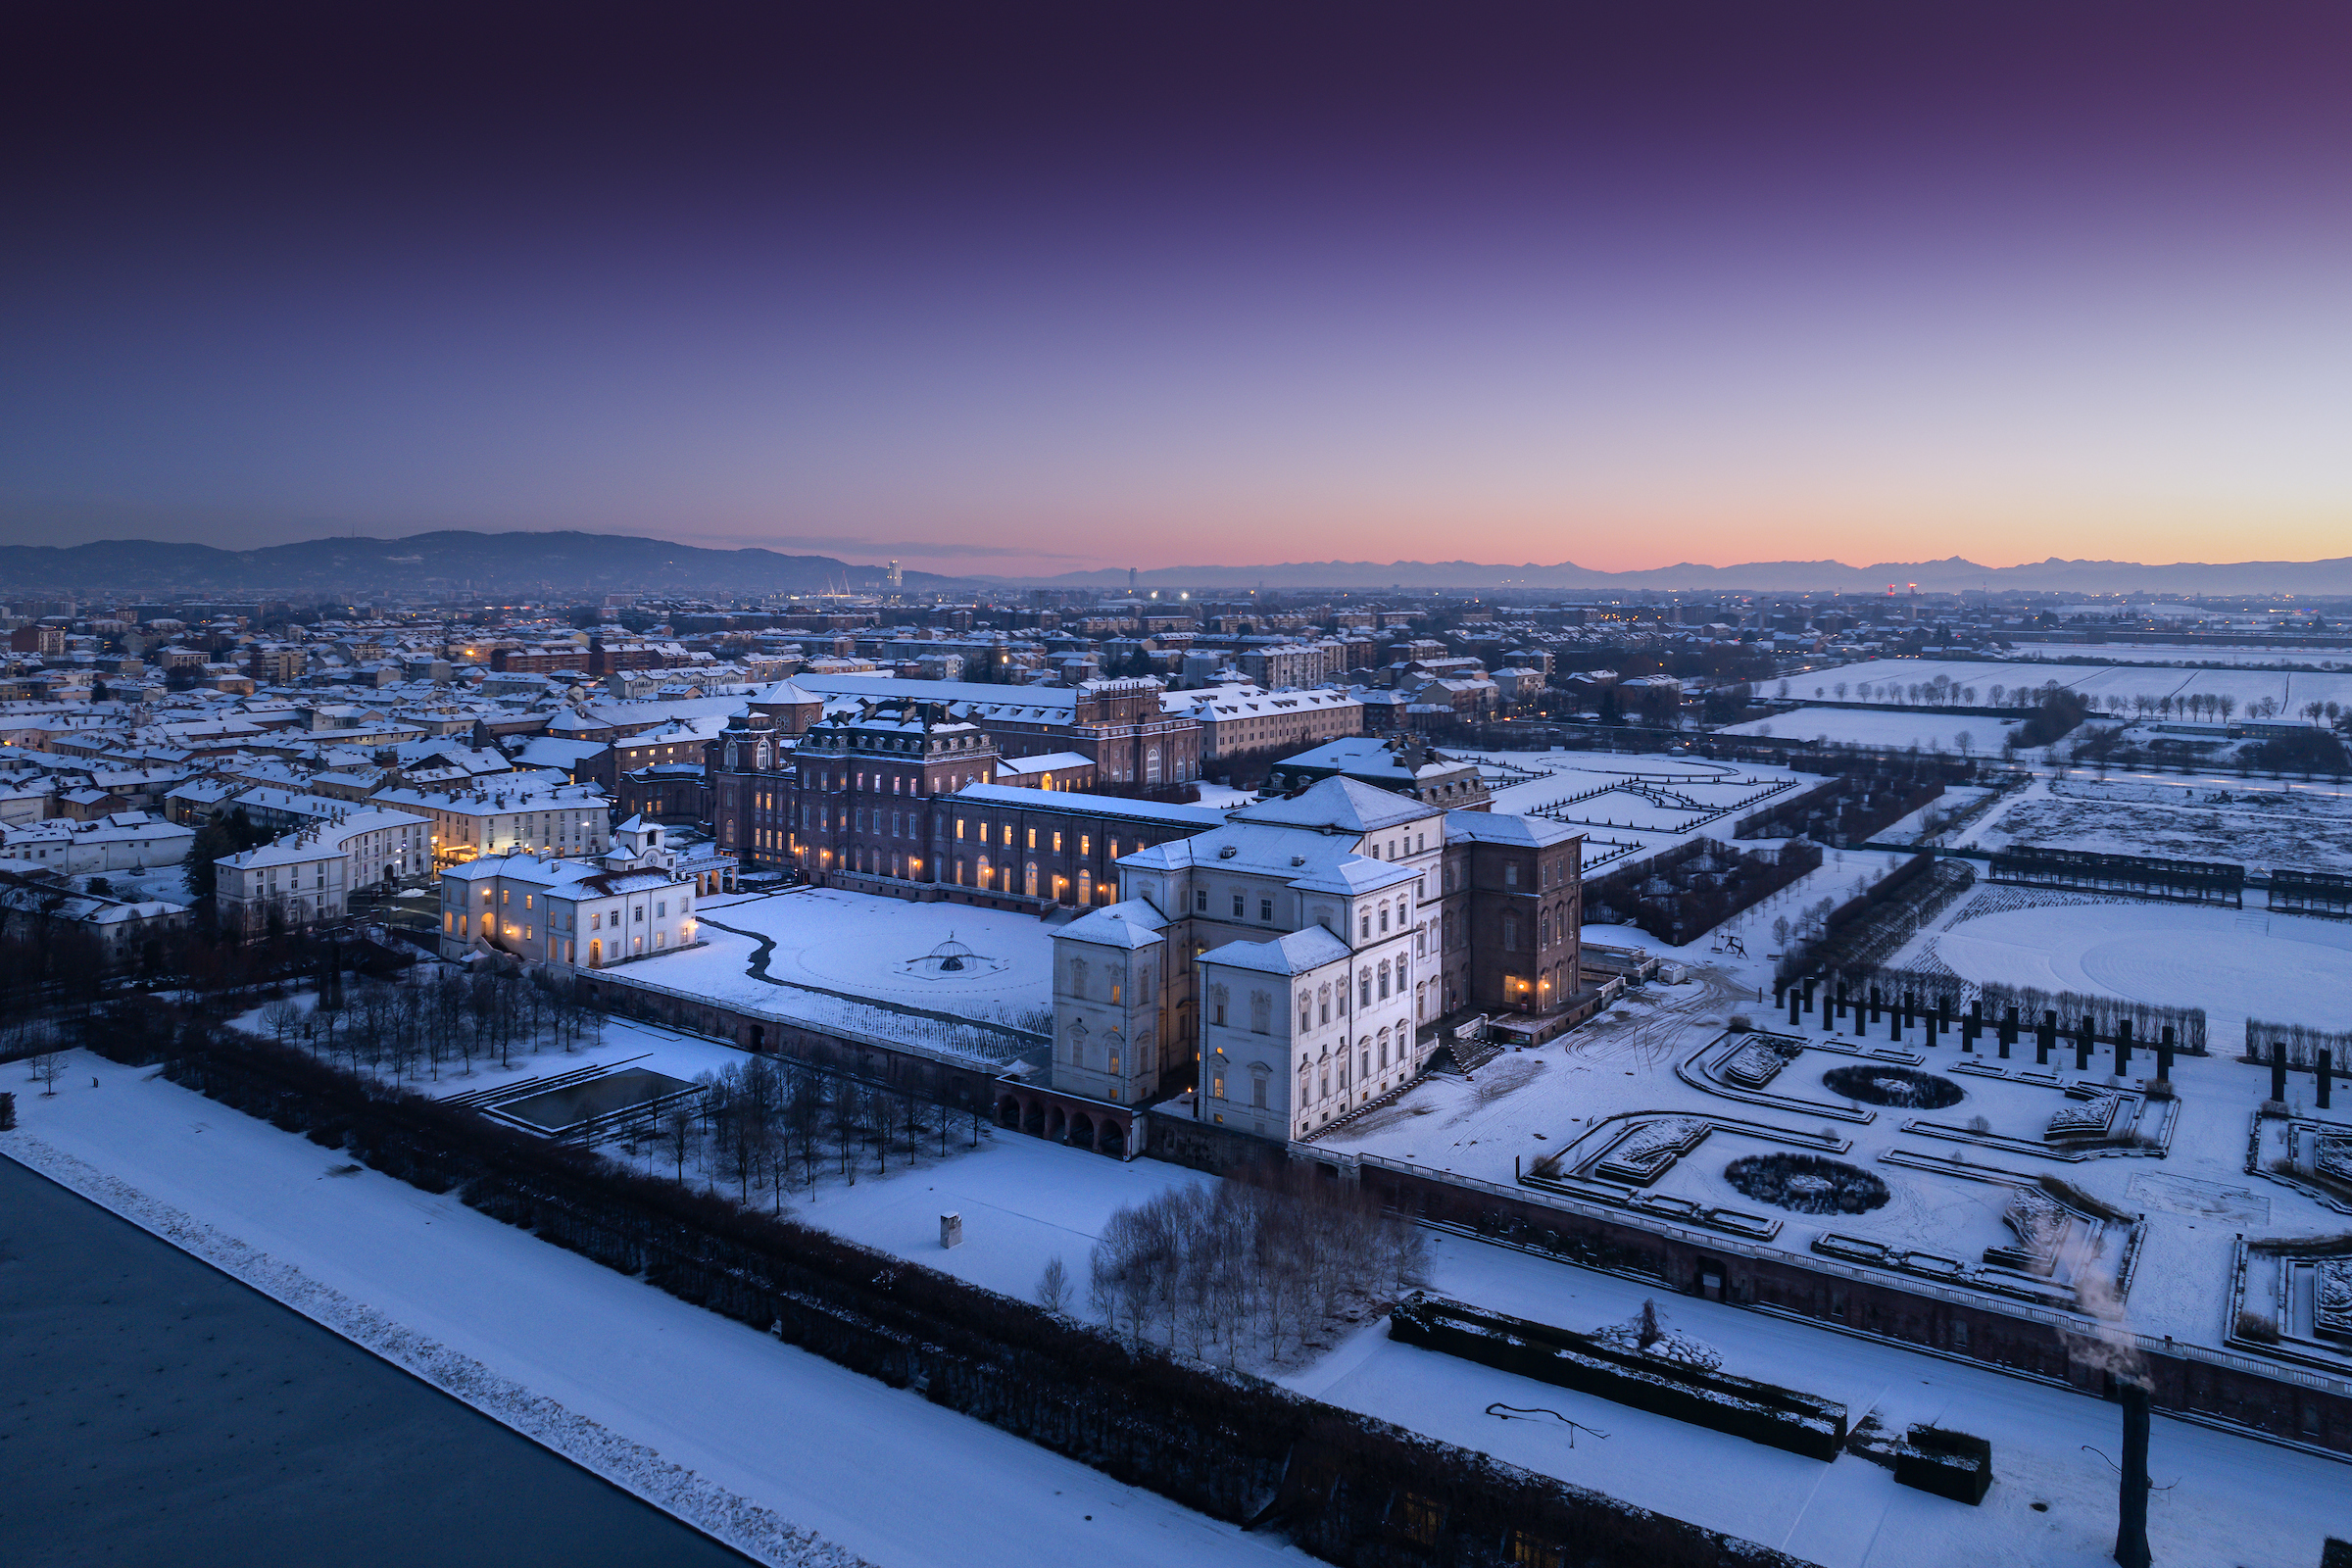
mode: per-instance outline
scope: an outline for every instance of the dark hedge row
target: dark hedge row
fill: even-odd
[[[1305,1550],[1332,1562],[1373,1568],[1432,1568],[1546,1559],[1583,1568],[1666,1568],[1794,1563],[1784,1555],[1247,1379],[1131,1348],[1026,1303],[564,1146],[549,1144],[410,1094],[388,1095],[306,1054],[266,1042],[191,1026],[166,1064],[170,1077],[216,1100],[334,1148],[429,1192],[459,1191],[470,1206],[705,1307],[757,1326],[839,1364],[923,1396],[1215,1517],[1280,1529]]]
[[[1841,1404],[1776,1386],[1608,1346],[1590,1336],[1416,1293],[1396,1308],[1391,1333],[1400,1341],[1828,1462],[1836,1458],[1847,1436],[1846,1409]]]

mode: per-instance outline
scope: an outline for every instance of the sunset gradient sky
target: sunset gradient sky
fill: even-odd
[[[1607,568],[1782,559],[2268,559],[2352,555],[2352,9],[2333,5],[1741,5],[1151,6],[544,9],[18,7],[7,33],[0,317],[0,535],[20,543],[156,536],[248,546],[331,532],[577,526],[988,572],[1342,558],[1563,562]]]

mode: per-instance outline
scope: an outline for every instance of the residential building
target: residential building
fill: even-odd
[[[527,853],[560,855],[589,853],[606,844],[612,833],[611,799],[596,785],[567,783],[562,774],[514,772],[463,787],[438,790],[402,786],[377,792],[371,803],[423,817],[430,823],[433,865],[443,866],[482,856]]]
[[[173,864],[184,859],[196,836],[192,828],[135,811],[122,811],[88,820],[56,817],[0,828],[0,861],[17,870],[39,869],[66,875],[147,869]]]
[[[291,928],[343,918],[349,911],[349,896],[360,889],[388,889],[423,876],[432,862],[428,824],[408,811],[380,808],[353,809],[332,819],[313,822],[266,845],[216,860],[216,901],[222,928],[255,935],[266,929],[273,916]]]

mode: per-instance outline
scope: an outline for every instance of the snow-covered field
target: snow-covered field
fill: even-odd
[[[1735,736],[1776,737],[1897,749],[2000,756],[2004,735],[2022,721],[1953,713],[1933,709],[1903,710],[1829,708],[1805,708],[1728,727],[1717,733]]]
[[[2313,647],[2307,644],[2257,646],[2217,646],[2106,643],[2081,648],[2070,645],[2018,643],[2011,649],[2010,660],[2019,662],[2079,662],[2084,658],[2125,662],[2172,664],[2279,665],[2315,669],[2352,670],[2352,646]]]
[[[2215,1049],[2236,1050],[2246,1015],[2340,1030],[2352,1020],[2352,923],[2262,910],[2153,902],[2090,902],[2087,897],[1981,885],[1943,916],[1935,930],[1921,933],[1896,956],[1898,965],[1942,966],[1971,980],[2109,995],[2149,1003],[2204,1006]]]
[[[2263,699],[2276,700],[2282,714],[2293,715],[2309,701],[2352,706],[2352,668],[2332,670],[2198,669],[2176,664],[2138,663],[2116,667],[2038,661],[2027,662],[1900,659],[1872,661],[1812,671],[1789,681],[1792,697],[1840,697],[1839,686],[1846,687],[1841,700],[1902,704],[1912,688],[1941,678],[1977,696],[1961,699],[1964,706],[2000,706],[1991,693],[1996,685],[2008,692],[2054,682],[2090,698],[2104,709],[2107,698],[2221,696],[2234,697],[2240,716]]]
[[[820,1561],[828,1543],[883,1565],[1021,1565],[1074,1555],[1108,1566],[1305,1561],[1265,1537],[1244,1534],[720,1319],[465,1208],[368,1171],[327,1180],[335,1154],[168,1084],[78,1056],[55,1100],[24,1099],[24,1128],[0,1137],[0,1150],[36,1165],[667,1507],[716,1525],[773,1561]],[[1885,1471],[1844,1457],[1827,1466],[1648,1413],[1394,1343],[1375,1325],[1286,1382],[1305,1393],[1838,1568],[1942,1568],[1956,1562],[2095,1568],[2112,1546],[2114,1474],[2086,1446],[2113,1452],[2114,1407],[2074,1393],[1754,1311],[1664,1296],[1671,1326],[1719,1350],[1728,1370],[1803,1388],[1900,1425],[1930,1419],[1991,1439],[1997,1483],[1974,1509],[1895,1486]],[[802,1217],[992,1287],[1025,1293],[1049,1256],[1083,1257],[1112,1208],[1198,1175],[1146,1161],[1125,1164],[1021,1138],[1002,1137],[973,1154],[826,1195]],[[2340,1528],[2341,1463],[2159,1417],[2152,1457],[2159,1485],[2150,1521],[2159,1561],[2309,1568],[2324,1531]],[[1582,1329],[1626,1320],[1656,1288],[1465,1240],[1439,1239],[1432,1288],[1491,1307]],[[1560,1411],[1587,1431],[1487,1415],[1495,1402]],[[964,1214],[966,1244],[943,1255],[936,1238],[941,1208]]]
[[[2154,778],[2117,777],[2107,781],[2080,774],[2061,780],[2040,777],[1976,824],[1962,842],[1984,850],[2029,844],[2109,853],[2201,860],[2226,860],[2257,867],[2287,866],[2337,871],[2352,870],[2352,790],[2331,784],[2305,784],[2282,781],[2157,782]]]

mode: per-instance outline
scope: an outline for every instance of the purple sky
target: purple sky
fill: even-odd
[[[931,7],[546,9],[349,8],[231,9],[240,23],[75,4],[19,8],[5,42],[0,165],[0,536],[35,543],[144,535],[248,545],[332,532],[577,526],[993,572],[1333,558],[1574,562],[1606,568],[1764,559],[2307,558],[2352,552],[2352,12],[2341,6],[1740,6]]]

